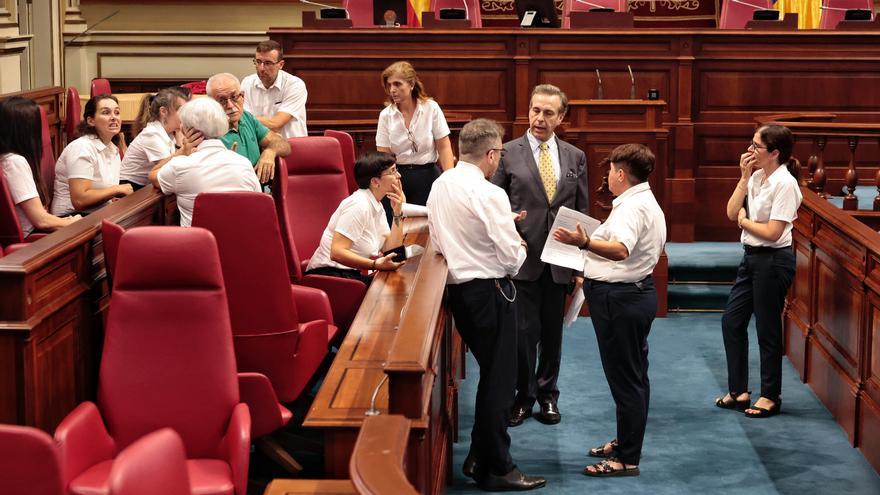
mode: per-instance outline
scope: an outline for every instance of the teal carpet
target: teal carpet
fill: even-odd
[[[850,447],[845,433],[785,360],[782,415],[766,419],[746,419],[742,414],[716,408],[713,403],[726,389],[726,371],[720,325],[721,314],[673,314],[668,318],[655,320],[649,341],[652,391],[650,412],[639,477],[595,479],[580,474],[586,463],[595,461],[585,455],[588,449],[615,437],[614,408],[598,357],[594,333],[589,318],[582,318],[566,331],[560,384],[562,423],[549,427],[529,418],[522,426],[510,429],[513,459],[525,473],[546,476],[548,485],[537,493],[568,494],[600,493],[605,494],[701,494],[734,493],[765,494],[880,494],[880,477],[855,448]],[[460,442],[454,445],[454,480],[447,492],[451,494],[483,493],[459,469],[468,450],[478,370],[476,362],[468,355],[468,375],[460,391]],[[756,340],[753,324],[749,334],[752,340],[751,387],[759,391]]]

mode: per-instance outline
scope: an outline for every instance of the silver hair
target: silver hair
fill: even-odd
[[[462,156],[467,156],[473,159],[481,157],[493,147],[495,142],[503,138],[504,132],[503,128],[495,121],[490,119],[480,118],[469,122],[463,127],[459,134],[459,151]]]
[[[227,133],[229,128],[229,121],[224,110],[218,102],[211,98],[196,98],[184,104],[178,111],[179,117],[183,126],[201,131],[205,139],[213,139],[221,137]]]
[[[206,85],[206,92],[209,96],[213,96],[213,85],[221,81],[234,81],[236,86],[240,87],[240,82],[238,78],[233,74],[229,73],[219,73],[212,76],[207,80]]]

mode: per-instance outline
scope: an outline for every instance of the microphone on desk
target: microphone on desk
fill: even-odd
[[[364,412],[365,416],[377,416],[381,414],[381,413],[375,406],[378,393],[382,386],[388,379],[389,375],[386,373],[382,379],[376,387],[372,395],[370,403],[370,408]]]
[[[325,19],[346,19],[350,18],[349,13],[346,8],[340,8],[308,0],[300,0],[300,3],[321,7],[320,18]]]
[[[599,9],[602,11],[614,11],[615,9],[605,6],[597,4],[584,0],[574,0],[578,3],[582,4],[587,5],[593,8],[589,10],[593,11],[593,9]]]
[[[636,99],[636,89],[634,77],[632,70],[629,64],[627,66],[631,80],[631,88],[630,99]]]
[[[604,99],[602,80],[598,69],[595,70],[597,77],[598,82],[597,95],[597,99]]]
[[[96,27],[113,17],[120,13],[120,9],[114,12],[96,22],[90,26],[87,27],[83,32],[79,33],[70,40],[63,43],[65,46],[75,41],[82,36],[88,34]]]

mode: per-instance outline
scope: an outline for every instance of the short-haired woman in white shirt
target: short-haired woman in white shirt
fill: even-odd
[[[43,231],[54,231],[79,219],[78,215],[65,218],[56,217],[47,211],[49,196],[41,176],[40,167],[42,158],[41,119],[38,105],[31,100],[22,97],[14,96],[0,102],[0,163],[9,188],[23,236],[27,236],[36,229]]]
[[[158,162],[169,160],[180,146],[183,136],[179,135],[180,123],[177,111],[190,98],[175,87],[160,90],[156,95],[145,95],[135,125],[135,138],[129,146],[122,160],[120,178],[120,184],[130,184],[136,190],[149,183],[148,175]]]
[[[740,159],[741,177],[727,204],[727,216],[742,228],[741,241],[744,246],[744,255],[722,319],[722,328],[728,368],[728,394],[716,400],[715,405],[721,408],[743,411],[747,417],[760,419],[780,413],[783,345],[782,313],[787,293],[795,274],[795,255],[791,247],[793,223],[802,200],[798,179],[799,163],[791,156],[794,140],[791,131],[782,125],[764,125],[755,132],[752,143]],[[751,406],[748,384],[748,325],[753,312],[755,316],[760,355],[761,395]]]
[[[396,270],[404,261],[394,261],[395,253],[382,254],[402,245],[403,236],[401,207],[407,199],[401,188],[400,177],[396,167],[394,156],[387,153],[369,153],[356,161],[354,172],[359,189],[341,202],[324,231],[318,248],[310,259],[306,273],[326,275],[355,279],[369,283],[371,278],[362,274],[361,270]],[[393,214],[393,220],[389,228],[381,202],[384,197],[389,198]]]
[[[454,167],[449,127],[438,103],[427,96],[425,89],[412,65],[404,61],[398,61],[386,68],[382,74],[382,84],[388,98],[387,105],[379,117],[376,138],[377,151],[394,153],[407,201],[413,204],[425,205],[432,183],[442,172]],[[386,202],[386,212],[390,211]]]
[[[104,94],[92,97],[85,105],[83,118],[78,129],[80,137],[68,144],[59,157],[56,165],[55,192],[52,207],[52,214],[59,216],[66,216],[76,212],[90,213],[113,199],[133,194],[133,187],[128,184],[118,184],[121,165],[120,153],[116,141],[122,142],[120,109],[116,98],[111,95]]]

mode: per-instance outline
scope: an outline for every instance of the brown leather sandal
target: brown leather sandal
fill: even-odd
[[[627,468],[625,463],[616,458],[612,457],[595,464],[586,466],[583,471],[583,475],[594,477],[636,476],[640,475],[639,466]],[[616,462],[621,464],[622,468],[617,468],[611,465],[611,462]]]
[[[592,457],[603,458],[613,457],[619,445],[618,441],[616,438],[598,447],[590,449],[587,454]],[[606,452],[606,446],[610,444],[611,449]]]

